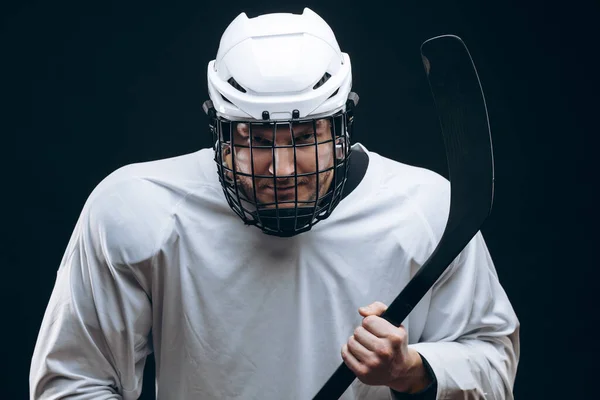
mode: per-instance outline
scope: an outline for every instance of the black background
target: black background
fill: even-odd
[[[41,320],[52,289],[58,265],[84,201],[97,183],[110,172],[125,164],[188,153],[211,145],[201,104],[207,97],[205,67],[216,54],[220,34],[238,13],[245,10],[249,16],[276,11],[300,12],[306,4],[331,23],[342,49],[352,57],[355,91],[361,95],[354,138],[371,150],[400,161],[423,166],[445,174],[443,145],[419,54],[420,42],[438,34],[452,33],[461,36],[470,48],[486,93],[492,129],[496,164],[496,194],[493,213],[482,228],[501,279],[521,321],[521,359],[514,393],[517,399],[579,399],[596,397],[597,341],[592,325],[598,319],[595,272],[598,261],[591,253],[596,244],[594,186],[598,184],[594,143],[599,131],[595,122],[598,111],[598,1],[549,3],[540,1],[447,1],[365,2],[168,2],[21,2],[0,7],[2,19],[0,43],[2,186],[2,305],[2,399],[27,399],[29,365]],[[151,378],[145,380],[143,398],[150,398]]]

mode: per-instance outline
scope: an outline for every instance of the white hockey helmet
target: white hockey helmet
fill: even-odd
[[[345,108],[352,85],[351,63],[348,54],[341,52],[333,31],[323,19],[309,8],[305,8],[302,14],[273,13],[250,18],[244,13],[239,14],[230,24],[222,35],[216,59],[209,62],[207,73],[209,95],[218,116],[233,120],[245,119],[266,120],[283,120],[330,115]]]

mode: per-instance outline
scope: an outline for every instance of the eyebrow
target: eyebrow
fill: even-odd
[[[302,125],[295,128],[293,128],[294,133],[298,133],[298,132],[302,133],[310,130],[311,131],[315,131],[315,130],[312,124],[308,125]]]

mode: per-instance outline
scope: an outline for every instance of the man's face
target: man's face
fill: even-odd
[[[316,133],[312,123],[294,123],[291,130],[288,124],[278,125],[275,133],[272,126],[252,124],[252,153],[250,149],[250,129],[247,123],[238,123],[233,133],[235,157],[235,168],[238,173],[254,174],[255,178],[237,175],[239,186],[249,200],[254,200],[254,186],[256,190],[256,203],[263,204],[278,202],[278,208],[296,207],[296,188],[297,192],[298,207],[311,207],[316,199],[322,197],[328,190],[333,176],[334,148],[329,120],[322,119],[316,122]],[[227,164],[231,167],[232,160],[230,155],[227,159]],[[266,207],[275,209],[275,204]],[[295,179],[294,174],[300,175]],[[277,196],[274,194],[277,187]],[[296,146],[294,151],[294,141]]]

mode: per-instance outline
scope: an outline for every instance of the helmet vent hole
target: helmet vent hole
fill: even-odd
[[[228,79],[228,83],[233,87],[239,91],[245,93],[246,93],[246,90],[232,77]]]
[[[313,86],[313,90],[314,90],[322,86],[331,76],[330,74],[326,72],[318,82]]]

